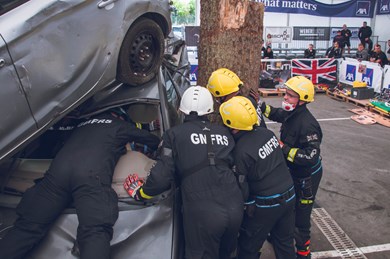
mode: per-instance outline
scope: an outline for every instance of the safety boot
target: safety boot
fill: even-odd
[[[311,259],[310,244],[310,240],[308,240],[303,246],[297,245],[296,244],[297,252],[296,250],[297,259]]]

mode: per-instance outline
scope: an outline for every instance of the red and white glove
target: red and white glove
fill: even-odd
[[[138,194],[138,190],[143,186],[144,182],[144,180],[138,177],[138,174],[134,173],[136,174],[130,174],[126,179],[123,185],[125,190],[126,190],[129,195],[136,200],[140,200],[140,198]]]
[[[280,147],[283,148],[284,144],[281,140],[278,140]]]

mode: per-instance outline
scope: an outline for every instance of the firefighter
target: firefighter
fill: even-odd
[[[262,127],[267,128],[265,123],[259,105],[258,107],[259,93],[250,88],[249,95],[244,94],[244,84],[236,74],[232,71],[226,68],[220,68],[213,72],[208,81],[207,87],[214,97],[218,105],[226,101],[235,96],[244,96],[250,99],[252,103],[257,109],[257,113]]]
[[[296,76],[289,79],[285,84],[287,88],[282,104],[282,108],[275,108],[262,102],[261,109],[266,118],[282,123],[280,139],[282,144],[282,149],[295,185],[295,190],[297,197],[296,202],[295,239],[297,251],[297,258],[303,258],[307,259],[311,257],[310,248],[310,217],[318,188],[322,177],[322,166],[320,154],[320,145],[323,137],[321,127],[317,121],[307,108],[307,104],[314,101],[314,86],[310,80],[302,76]]]
[[[269,233],[272,233],[275,254],[277,259],[295,259],[294,238],[294,223],[295,193],[292,179],[277,138],[272,131],[262,127],[258,127],[258,119],[255,108],[248,98],[237,96],[225,102],[220,107],[220,112],[224,124],[230,128],[236,143],[234,151],[234,157],[237,174],[246,178],[249,191],[249,198],[246,203],[246,210],[240,232],[238,244],[238,259],[258,259],[260,250]]]
[[[237,237],[243,214],[244,201],[232,169],[233,161],[232,151],[234,147],[234,141],[227,128],[221,125],[212,124],[207,120],[207,115],[213,112],[213,97],[206,88],[198,86],[188,88],[183,95],[179,108],[185,115],[184,123],[170,129],[163,135],[163,139],[156,165],[151,169],[150,174],[147,178],[145,183],[139,179],[137,174],[130,174],[123,186],[134,199],[146,200],[170,188],[172,182],[179,180],[182,198],[185,244],[185,258],[189,259],[198,258],[206,259],[229,258],[231,253],[236,247]]]
[[[113,171],[117,161],[126,151],[125,144],[133,141],[145,144],[152,149],[157,149],[160,139],[147,131],[136,128],[134,124],[127,120],[127,113],[122,109],[115,109],[108,112],[95,116],[77,125],[69,138],[53,160],[49,169],[42,180],[37,184],[26,191],[17,209],[18,217],[13,227],[0,242],[0,258],[26,258],[28,253],[45,235],[53,223],[63,211],[73,203],[78,217],[79,225],[77,231],[77,240],[81,258],[105,259],[110,258],[110,243],[113,233],[113,226],[118,216],[118,200],[117,195],[111,187]]]

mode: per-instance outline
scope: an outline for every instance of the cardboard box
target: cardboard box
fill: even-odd
[[[351,91],[351,96],[352,98],[360,100],[365,99],[369,99],[374,97],[374,89],[372,88],[368,88],[364,87],[366,88],[352,88]]]

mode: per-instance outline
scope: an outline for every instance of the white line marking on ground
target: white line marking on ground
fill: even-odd
[[[331,216],[324,208],[315,208],[312,212],[311,218],[333,247],[336,251],[336,257],[346,258],[367,259],[363,252],[359,249],[349,236],[345,233],[337,223]],[[325,258],[329,258],[328,253]],[[319,258],[324,258],[323,256]]]
[[[363,252],[365,254],[373,253],[377,252],[381,252],[390,251],[390,243],[387,244],[377,245],[368,246],[364,247],[360,247],[359,250]],[[312,252],[312,257],[313,259],[330,258],[341,257],[342,255],[336,250],[332,250],[328,251],[324,251],[316,252]]]
[[[387,244],[375,245],[363,247],[360,248],[361,251],[365,253],[370,253],[377,252],[390,251],[390,243]]]
[[[390,243],[363,247],[358,248],[354,243],[324,208],[315,208],[312,212],[312,220],[328,240],[335,250],[312,252],[312,259],[329,258],[360,258],[358,259],[367,258],[365,254],[388,251],[390,251]]]
[[[352,118],[348,117],[344,117],[346,118],[335,118],[321,119],[317,119],[317,121],[332,121],[345,120],[349,120]]]
[[[345,120],[349,120],[352,118],[348,117],[344,117],[346,118],[335,118],[321,119],[317,119],[317,121],[334,121]],[[279,122],[269,121],[264,123],[269,124],[275,124]]]

